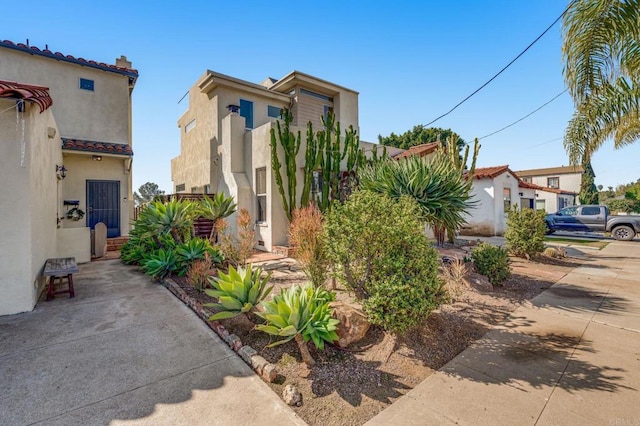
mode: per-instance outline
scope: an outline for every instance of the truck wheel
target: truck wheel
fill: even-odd
[[[621,225],[614,228],[611,233],[612,237],[617,240],[626,241],[632,241],[635,236],[635,231],[630,227],[625,225]]]
[[[556,231],[552,229],[548,223],[546,223],[546,230],[545,234],[548,235],[552,234]]]

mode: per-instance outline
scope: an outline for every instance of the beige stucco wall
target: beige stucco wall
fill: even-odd
[[[91,262],[91,238],[90,229],[87,227],[79,227],[77,228],[61,228],[57,230],[57,246],[56,257],[75,257],[77,264]]]
[[[40,275],[45,261],[48,257],[56,257],[56,198],[58,182],[55,172],[55,165],[61,163],[60,140],[58,135],[51,140],[47,135],[47,127],[56,127],[51,110],[40,113],[38,108],[28,103],[24,118],[25,159],[23,168],[21,164],[22,119],[16,125],[16,109],[5,110],[16,103],[11,100],[0,100],[0,131],[0,180],[3,184],[0,190],[0,211],[4,217],[0,224],[0,271],[0,290],[2,294],[0,301],[0,315],[29,311],[34,307],[44,282]]]
[[[543,187],[547,187],[548,182],[548,178],[553,177],[559,177],[559,188],[563,190],[568,191],[579,193],[581,184],[581,173],[570,173],[568,174],[558,174],[552,175],[536,176],[532,177],[532,183],[539,186]]]
[[[63,218],[68,207],[62,205],[64,200],[80,200],[79,208],[87,214],[86,191],[86,180],[97,180],[116,181],[120,183],[120,223],[121,235],[128,235],[134,202],[129,195],[131,193],[130,176],[127,171],[127,161],[120,157],[110,157],[103,155],[101,161],[93,161],[91,155],[77,154],[64,152],[64,164],[67,170],[67,176],[64,180],[62,195],[59,201],[59,209]],[[68,219],[63,220],[63,228],[82,228],[87,226],[87,215],[81,220],[75,221]]]
[[[50,93],[54,101],[52,110],[62,137],[68,137],[108,142],[129,143],[130,139],[129,120],[129,90],[128,77],[120,74],[95,69],[9,49],[0,48],[0,79],[45,86],[50,88]],[[80,78],[94,80],[94,92],[83,90],[78,87]]]

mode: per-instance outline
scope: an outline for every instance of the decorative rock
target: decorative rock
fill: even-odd
[[[478,290],[483,291],[489,292],[493,291],[493,285],[488,281],[487,277],[476,273],[472,273],[468,279],[471,285]]]
[[[218,335],[224,339],[226,339],[229,335],[229,333],[225,327],[220,324],[217,325],[215,329]]]
[[[359,306],[346,304],[338,301],[334,301],[329,305],[332,309],[332,316],[341,322],[338,326],[336,332],[339,337],[337,344],[343,349],[352,343],[356,342],[364,338],[371,324],[367,320],[366,316]]]
[[[251,365],[251,357],[258,354],[257,353],[251,346],[246,345],[246,346],[241,347],[238,351],[238,352],[243,359],[247,362],[247,364]]]
[[[234,334],[230,334],[224,338],[225,342],[236,352],[242,347],[242,343],[239,337]]]
[[[277,375],[277,371],[275,365],[267,363],[263,368],[262,371],[262,377],[270,383],[273,383],[276,379]]]
[[[302,406],[302,395],[294,385],[290,384],[284,387],[282,395],[284,402],[291,406]]]
[[[268,361],[261,356],[259,355],[253,355],[250,359],[250,364],[257,374],[261,375],[263,374],[263,370],[266,365],[268,365]]]

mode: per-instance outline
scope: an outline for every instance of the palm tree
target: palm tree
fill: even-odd
[[[564,142],[565,148],[573,164],[588,161],[593,153],[608,139],[613,137],[615,149],[636,142],[640,136],[640,0],[573,0],[563,18],[563,39],[564,76],[576,109],[566,129]]]

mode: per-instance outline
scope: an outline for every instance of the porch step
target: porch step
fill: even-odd
[[[124,237],[108,238],[107,241],[107,251],[120,251],[121,247],[129,240],[129,237],[125,236]]]

